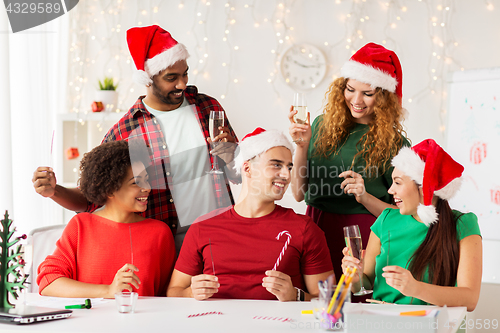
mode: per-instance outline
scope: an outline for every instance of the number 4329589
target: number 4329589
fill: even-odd
[[[489,330],[487,329],[497,330],[499,326],[499,323],[497,319],[489,320],[491,319],[470,319],[466,320],[464,319],[461,323],[459,328],[462,329],[484,329]],[[450,321],[452,322],[447,322],[445,325],[446,328],[453,328],[457,326],[457,321]]]
[[[55,13],[59,13],[62,9],[61,4],[57,3],[51,4],[53,3],[9,3],[5,10],[9,13],[22,14],[46,13],[48,14]]]

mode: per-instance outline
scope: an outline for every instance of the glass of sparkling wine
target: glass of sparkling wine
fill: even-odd
[[[349,255],[356,258],[362,261],[362,241],[358,225],[350,225],[352,226],[347,226],[343,228],[346,245],[349,249]],[[363,271],[358,271],[360,279],[360,290],[353,294],[356,296],[369,294],[373,292],[372,290],[366,290],[363,285]]]
[[[300,124],[306,124],[308,116],[307,111],[307,104],[305,96],[305,94],[296,92],[294,95],[293,107],[293,111],[297,111],[293,118],[295,123]],[[295,141],[303,141],[303,137],[300,137],[300,138]]]
[[[214,138],[223,132],[219,130],[219,127],[224,127],[224,111],[210,111],[209,120],[209,131],[212,142],[212,150],[216,147],[218,143],[213,142]],[[218,168],[217,156],[213,156],[213,164],[212,169],[207,173],[214,174],[220,174],[224,173]]]

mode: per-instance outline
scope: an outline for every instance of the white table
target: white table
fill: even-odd
[[[48,332],[52,333],[67,332],[178,332],[186,333],[191,332],[256,332],[260,333],[273,332],[322,332],[319,322],[310,314],[301,314],[302,310],[312,309],[310,302],[290,302],[247,300],[218,300],[198,301],[188,298],[146,297],[140,297],[137,304],[135,313],[127,314],[121,314],[117,312],[114,299],[96,305],[91,309],[82,309],[74,310],[71,318],[27,325],[20,325],[0,324],[0,332],[4,333],[17,332]],[[466,310],[463,306],[459,308],[448,308],[449,320],[455,319],[459,322],[464,318]],[[41,300],[44,297],[34,294],[28,294],[28,304]],[[192,314],[203,313],[213,311],[222,312],[222,315],[214,314],[195,317],[187,317]],[[422,310],[422,306],[410,306],[400,305],[402,311],[409,311],[417,308]],[[294,321],[283,321],[288,318]]]

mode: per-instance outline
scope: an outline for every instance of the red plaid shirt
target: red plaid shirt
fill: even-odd
[[[169,186],[172,182],[169,155],[165,139],[159,124],[154,115],[147,111],[141,100],[146,96],[141,96],[128,112],[109,130],[102,142],[135,139],[142,137],[149,151],[153,166],[148,168],[149,177],[152,189],[149,196],[147,210],[141,215],[163,221],[168,224],[175,236],[175,234],[179,223],[174,201]],[[209,137],[209,111],[225,111],[216,99],[203,94],[199,94],[196,86],[188,86],[185,91],[185,96],[189,104],[194,104],[196,108],[196,116],[199,122],[201,130],[205,138]],[[228,180],[225,174],[213,174],[213,181],[218,208],[227,207],[234,203]],[[231,135],[237,140],[236,136],[227,118],[225,123],[229,129]],[[88,211],[93,211],[99,207],[89,203]],[[207,141],[207,152],[212,149]],[[210,155],[212,164],[214,157]]]

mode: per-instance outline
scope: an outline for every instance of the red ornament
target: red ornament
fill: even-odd
[[[102,102],[98,101],[93,101],[91,105],[92,109],[92,112],[100,112],[104,110],[104,106]]]
[[[491,196],[491,202],[495,204],[500,205],[500,186],[498,186],[490,190]]]
[[[78,148],[74,147],[71,147],[66,150],[66,156],[68,160],[77,158],[79,155],[79,153]]]
[[[470,161],[474,164],[478,164],[482,163],[483,159],[486,158],[487,154],[487,144],[482,142],[478,142],[474,143],[470,150]]]

